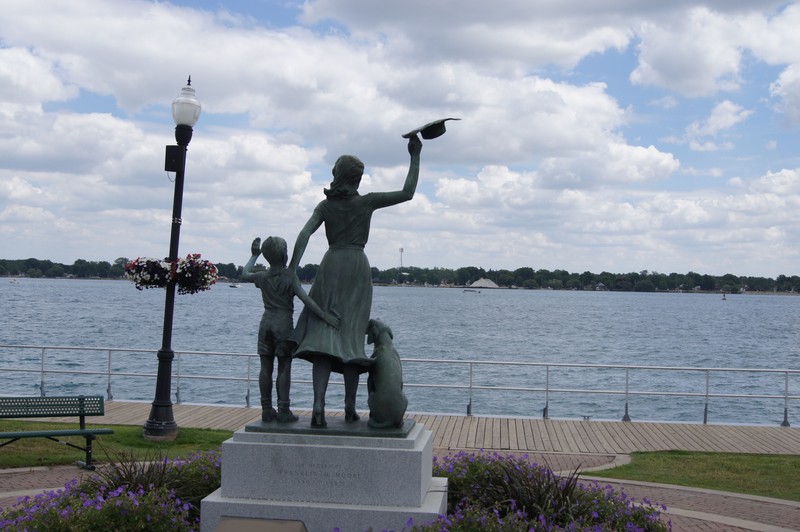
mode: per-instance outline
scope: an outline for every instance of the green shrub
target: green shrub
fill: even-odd
[[[566,476],[557,476],[549,468],[528,462],[526,455],[520,457],[483,452],[476,454],[461,452],[434,460],[434,475],[448,478],[448,507],[446,516],[441,516],[435,523],[414,527],[418,531],[428,532],[444,530],[465,532],[475,530],[499,531],[604,530],[634,530],[659,532],[669,530],[671,525],[660,520],[660,512],[648,501],[636,501],[608,486],[602,486],[597,483],[584,484],[579,481],[577,470]]]
[[[196,529],[196,522],[189,517],[190,505],[182,503],[175,493],[162,489],[146,489],[140,486],[134,489],[118,488],[114,490],[102,490],[91,494],[82,492],[76,481],[72,481],[62,490],[41,494],[31,498],[24,498],[14,507],[4,512],[0,518],[0,530],[45,530],[55,532],[65,532],[107,530],[143,530],[156,532],[187,531]]]
[[[218,450],[194,454],[185,460],[172,460],[159,456],[152,456],[150,460],[140,461],[130,455],[117,455],[113,462],[82,482],[72,481],[62,490],[20,499],[16,505],[0,514],[0,530],[90,531],[105,530],[190,531],[199,528],[200,501],[220,486],[220,455]]]
[[[221,460],[219,451],[198,452],[185,459],[171,460],[158,454],[151,456],[144,460],[137,460],[133,454],[117,454],[109,465],[102,468],[94,475],[88,478],[79,486],[81,490],[91,493],[104,489],[113,490],[123,486],[151,486],[175,492],[182,502],[190,505],[190,517],[199,519],[200,501],[219,487],[221,482]]]

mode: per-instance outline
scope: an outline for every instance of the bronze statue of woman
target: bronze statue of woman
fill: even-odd
[[[290,271],[295,271],[305,251],[310,236],[324,223],[329,247],[322,260],[309,295],[323,310],[340,318],[340,327],[335,329],[304,307],[292,338],[298,344],[294,356],[311,362],[314,398],[311,425],[321,427],[326,425],[324,410],[326,393],[331,371],[343,373],[345,388],[345,419],[349,422],[359,420],[355,406],[360,373],[367,372],[373,361],[365,355],[364,344],[372,303],[372,283],[370,265],[364,250],[369,234],[371,216],[375,210],[411,200],[416,190],[419,174],[422,143],[416,134],[409,137],[408,147],[410,162],[408,173],[402,190],[359,195],[358,190],[365,166],[356,156],[342,155],[332,168],[333,178],[330,188],[323,191],[327,197],[318,204],[297,238],[289,267]]]

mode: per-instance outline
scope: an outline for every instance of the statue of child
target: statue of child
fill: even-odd
[[[244,267],[241,280],[254,283],[261,290],[264,310],[260,323],[258,337],[258,352],[261,363],[259,378],[263,421],[293,422],[299,419],[290,411],[290,393],[292,352],[297,345],[289,339],[293,331],[294,296],[298,297],[308,309],[330,326],[339,329],[339,318],[333,314],[323,311],[304,291],[295,272],[287,269],[288,254],[286,241],[281,237],[270,236],[261,245],[261,238],[255,238],[251,245],[251,258]],[[276,381],[277,411],[272,407],[272,374],[276,355],[278,359],[278,369]],[[253,268],[258,258],[259,254],[263,254],[270,266],[267,270],[254,272]]]

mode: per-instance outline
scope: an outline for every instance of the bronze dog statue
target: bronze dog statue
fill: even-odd
[[[375,361],[370,369],[367,386],[368,390],[368,403],[370,410],[368,425],[373,428],[386,428],[401,427],[408,402],[403,390],[403,381],[401,361],[397,352],[393,345],[393,333],[387,325],[378,320],[370,319],[367,331],[367,342],[375,346],[371,358]]]

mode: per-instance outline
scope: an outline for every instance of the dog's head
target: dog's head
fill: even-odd
[[[372,345],[383,332],[387,332],[390,338],[393,339],[393,334],[389,326],[385,324],[379,320],[375,319],[370,319],[368,324],[367,333],[367,343]]]

